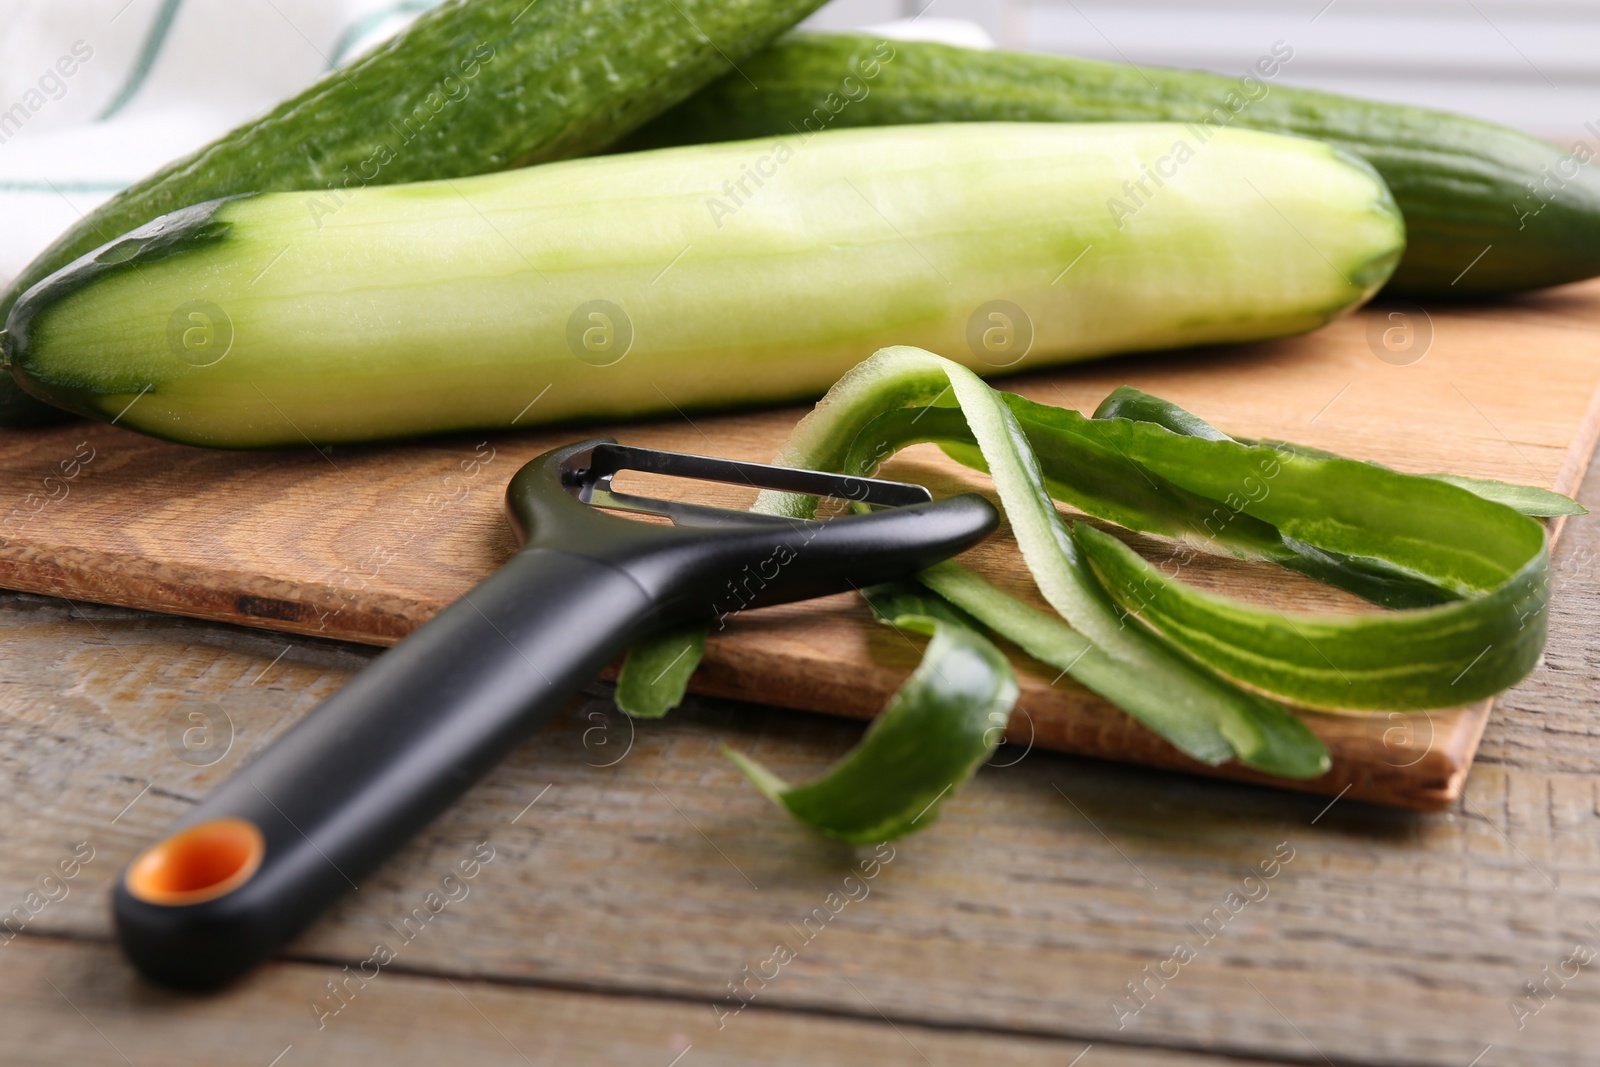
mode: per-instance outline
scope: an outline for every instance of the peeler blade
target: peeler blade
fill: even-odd
[[[792,524],[792,519],[624,493],[613,488],[614,476],[628,470],[687,479],[715,482],[888,507],[900,507],[931,502],[930,490],[918,484],[711,457],[606,442],[568,460],[562,467],[562,483],[583,503],[597,507],[664,516],[681,526],[710,527],[771,523]]]

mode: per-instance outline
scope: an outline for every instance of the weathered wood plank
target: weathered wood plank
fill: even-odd
[[[1479,1064],[1589,1064],[1600,1015],[1600,984],[1589,965],[1530,1000],[1523,985],[1559,973],[1580,941],[1600,948],[1600,817],[1594,785],[1600,754],[1594,709],[1600,666],[1594,623],[1600,608],[1600,527],[1577,520],[1557,553],[1555,627],[1545,665],[1490,718],[1480,761],[1455,812],[1425,816],[1103,763],[1031,751],[1012,766],[986,768],[932,829],[896,846],[894,858],[863,884],[856,854],[802,833],[742,782],[715,750],[725,740],[798,779],[816,772],[851,744],[859,728],[827,717],[705,701],[633,732],[598,698],[560,718],[291,948],[294,959],[361,964],[477,841],[497,851],[470,889],[398,950],[406,970],[685,1000],[715,1026],[713,1004],[763,961],[854,874],[869,891],[831,916],[727,1026],[731,1032],[775,1009],[803,1009],[909,1025],[970,1026],[1059,1038],[1058,1050],[1128,1042],[1296,1061],[1463,1066],[1492,1045]],[[26,904],[83,840],[96,850],[59,899],[26,916],[27,933],[106,939],[105,891],[121,864],[196,797],[334,688],[371,656],[363,649],[31,597],[0,598],[0,775],[8,848],[0,864],[0,912]],[[169,742],[169,719],[197,708],[227,713],[236,739],[224,757],[206,767],[201,735]],[[1197,951],[1163,986],[1151,980],[1136,1015],[1125,985],[1161,968],[1181,940]],[[104,1002],[137,1029],[154,994],[123,987]],[[1295,851],[1271,879],[1244,880],[1284,844]],[[1600,503],[1600,481],[1591,476],[1583,499]],[[1260,897],[1228,912],[1230,892]],[[275,974],[323,975],[288,964]]]
[[[8,950],[0,976],[6,1023],[0,1030],[0,1058],[10,1067],[58,1067],[67,1063],[183,1067],[294,1067],[380,1063],[395,1066],[465,1064],[637,1064],[643,1067],[742,1067],[749,1064],[802,1067],[964,1064],[1065,1067],[1074,1063],[1104,1067],[1244,1067],[1244,1061],[1145,1048],[1129,1048],[1025,1036],[951,1031],[906,1024],[757,1010],[720,1031],[701,1006],[663,999],[605,995],[382,971],[368,980],[347,980],[340,1016],[318,1018],[310,1006],[337,973],[327,966],[275,963],[218,997],[178,997],[143,986],[107,945],[23,937]]]

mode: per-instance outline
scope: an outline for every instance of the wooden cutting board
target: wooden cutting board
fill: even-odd
[[[500,511],[503,487],[520,464],[550,447],[601,432],[628,442],[754,460],[769,459],[803,409],[737,415],[691,415],[624,427],[581,427],[440,439],[418,444],[266,453],[221,453],[156,441],[111,426],[78,423],[44,432],[0,433],[0,586],[371,644],[396,642],[497,566],[515,547]],[[1125,382],[1180,403],[1231,433],[1296,441],[1412,471],[1452,471],[1575,492],[1600,432],[1600,281],[1477,307],[1390,305],[1369,309],[1308,336],[1267,343],[1115,360],[1012,378],[1004,386],[1040,401],[1091,410],[1110,390]],[[852,595],[738,615],[713,638],[693,688],[703,693],[863,718],[875,714],[919,659],[919,645],[882,625]],[[1421,715],[1305,716],[1334,754],[1328,775],[1294,787],[1435,811],[1457,800],[1491,707],[1488,702]],[[1034,746],[1233,778],[1268,780],[1239,767],[1196,765],[1089,692],[1019,656],[1022,694],[1001,764]],[[1185,569],[1187,580],[1290,610],[1358,610],[1352,599],[1268,566],[1206,560]],[[948,491],[987,487],[984,480],[923,446],[899,456],[884,473]],[[1007,588],[1030,590],[1013,543],[1002,534],[964,558]],[[728,506],[748,504],[748,492],[682,483],[678,495]],[[1152,540],[1133,539],[1155,558],[1168,549]]]

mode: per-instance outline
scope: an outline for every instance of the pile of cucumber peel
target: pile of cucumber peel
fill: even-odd
[[[1499,692],[1523,678],[1539,662],[1548,626],[1549,554],[1544,518],[1585,512],[1568,498],[1539,488],[1398,471],[1280,442],[1236,440],[1175,405],[1124,386],[1090,416],[994,390],[968,369],[926,351],[901,347],[881,351],[845,376],[797,428],[777,462],[865,475],[902,448],[931,441],[957,462],[988,473],[1031,578],[1053,613],[1039,609],[954,561],[919,574],[919,586],[866,592],[880,620],[934,635],[921,666],[851,753],[821,779],[793,789],[745,756],[735,760],[761,789],[809,826],[851,842],[867,843],[922,828],[1003,739],[995,713],[1018,692],[1010,666],[983,635],[990,631],[1114,704],[1188,756],[1209,765],[1232,760],[1272,775],[1305,780],[1328,770],[1329,752],[1285,702],[1334,714],[1458,706]],[[1156,567],[1093,521],[1065,519],[1056,501],[1121,529],[1174,538],[1203,552],[1276,563],[1395,610],[1344,615],[1288,615],[1201,590],[1181,580],[1181,566]],[[635,714],[657,716],[675,704],[704,646],[705,631],[665,634],[632,652],[618,684],[618,703]],[[760,512],[810,518],[818,500],[768,492],[755,505]],[[906,788],[895,772],[907,763],[905,735],[915,722],[920,788]]]
[[[1294,49],[1278,46],[1238,78],[846,35],[788,34],[821,0],[467,0],[431,9],[391,42],[89,212],[0,293],[0,426],[24,428],[80,414],[189,444],[229,448],[299,447],[815,399],[835,383],[777,461],[867,474],[897,449],[926,442],[991,477],[1047,612],[953,563],[868,596],[878,619],[929,638],[924,662],[850,755],[820,780],[794,788],[747,757],[733,756],[760,789],[811,827],[852,842],[880,841],[925,826],[1000,741],[1018,686],[991,633],[1109,700],[1192,758],[1298,779],[1324,773],[1329,754],[1288,704],[1335,714],[1454,706],[1493,695],[1526,675],[1541,655],[1549,611],[1546,519],[1582,509],[1543,489],[1391,470],[1279,442],[1236,439],[1156,397],[1120,389],[1091,417],[992,390],[982,379],[1118,353],[1258,340],[1311,331],[1384,291],[1423,300],[1491,297],[1600,275],[1600,181],[1587,155],[1465,117],[1280,85]],[[1392,610],[1298,619],[1217,596],[1136,555],[1109,527],[1178,540],[1188,550],[1274,563]],[[667,635],[634,651],[619,683],[618,702],[640,716],[675,706],[705,645],[698,632]],[[807,516],[816,502],[766,495],[760,509]]]

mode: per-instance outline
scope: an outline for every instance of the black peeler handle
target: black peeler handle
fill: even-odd
[[[241,974],[270,955],[444,809],[636,639],[662,626],[751,607],[819,596],[911,574],[976,543],[998,524],[996,509],[975,494],[898,505],[915,486],[739,464],[590,441],[549,452],[521,468],[506,490],[510,522],[524,545],[502,568],[384,655],[221,786],[157,843],[135,858],[114,890],[113,913],[123,950],[145,975],[179,988],[210,988]],[[837,487],[851,498],[897,506],[824,522],[741,516],[618,493],[610,478],[622,468],[675,472],[725,481],[777,474],[785,491]],[[639,510],[661,505],[678,525],[660,526],[617,518],[588,506],[603,500],[606,507]]]
[[[137,858],[115,891],[114,914],[122,945],[141,971],[168,984],[189,988],[213,986],[257,964],[367,874],[455,799],[621,653],[651,614],[650,598],[629,575],[610,564],[549,548],[529,548],[356,677],[202,803],[161,842]]]

